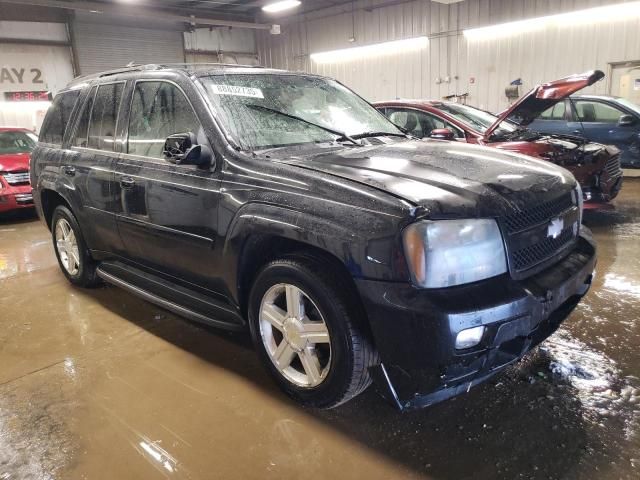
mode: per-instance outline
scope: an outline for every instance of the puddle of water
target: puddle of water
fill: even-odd
[[[637,378],[630,376],[623,376],[615,361],[603,353],[576,339],[567,330],[560,330],[557,334],[546,341],[540,349],[550,357],[549,368],[555,379],[568,382],[575,390],[576,394],[582,405],[585,418],[600,425],[606,418],[617,417],[623,422],[626,440],[637,438],[640,427],[640,383]]]

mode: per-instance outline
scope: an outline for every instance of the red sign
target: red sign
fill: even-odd
[[[4,95],[6,101],[22,102],[41,101],[51,101],[51,94],[46,91],[22,91],[20,92],[5,92]]]

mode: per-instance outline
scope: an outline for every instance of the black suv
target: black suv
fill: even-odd
[[[438,140],[419,141],[407,136],[359,96],[334,80],[318,76],[257,68],[219,65],[148,65],[79,78],[57,95],[43,125],[40,141],[32,156],[31,178],[38,212],[51,230],[60,267],[71,283],[89,288],[102,280],[124,288],[182,316],[232,330],[248,329],[268,370],[287,393],[304,404],[328,409],[356,396],[374,380],[383,395],[401,409],[425,406],[465,391],[520,358],[559,326],[590,287],[596,249],[587,229],[581,226],[581,192],[571,173],[550,163],[494,149]]]

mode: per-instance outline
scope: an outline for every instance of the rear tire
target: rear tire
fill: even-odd
[[[377,355],[369,340],[357,326],[357,313],[345,295],[347,291],[340,276],[327,269],[327,265],[308,258],[293,257],[270,262],[258,273],[251,290],[249,302],[249,321],[253,341],[267,369],[283,391],[302,405],[320,408],[333,408],[349,400],[364,391],[371,383],[368,368],[376,364]]]
[[[54,249],[61,270],[70,282],[75,285],[87,288],[95,287],[101,283],[96,274],[96,264],[90,254],[77,221],[70,209],[63,205],[58,205],[53,212],[51,228]]]

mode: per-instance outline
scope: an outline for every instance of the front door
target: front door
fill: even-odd
[[[216,239],[220,180],[212,168],[192,165],[175,165],[164,158],[163,149],[166,138],[173,134],[191,132],[197,136],[198,144],[210,145],[202,125],[184,91],[176,83],[160,80],[138,80],[134,86],[128,123],[128,139],[117,169],[116,187],[121,190],[121,213],[118,217],[118,228],[130,260],[183,281],[216,290],[216,265],[214,248]]]
[[[621,162],[624,166],[638,166],[640,162],[638,147],[638,136],[637,125],[619,125],[620,117],[629,113],[608,102],[592,99],[572,99],[575,121],[574,125],[579,125],[583,132],[583,136],[589,140],[607,145],[614,145],[622,151]]]

